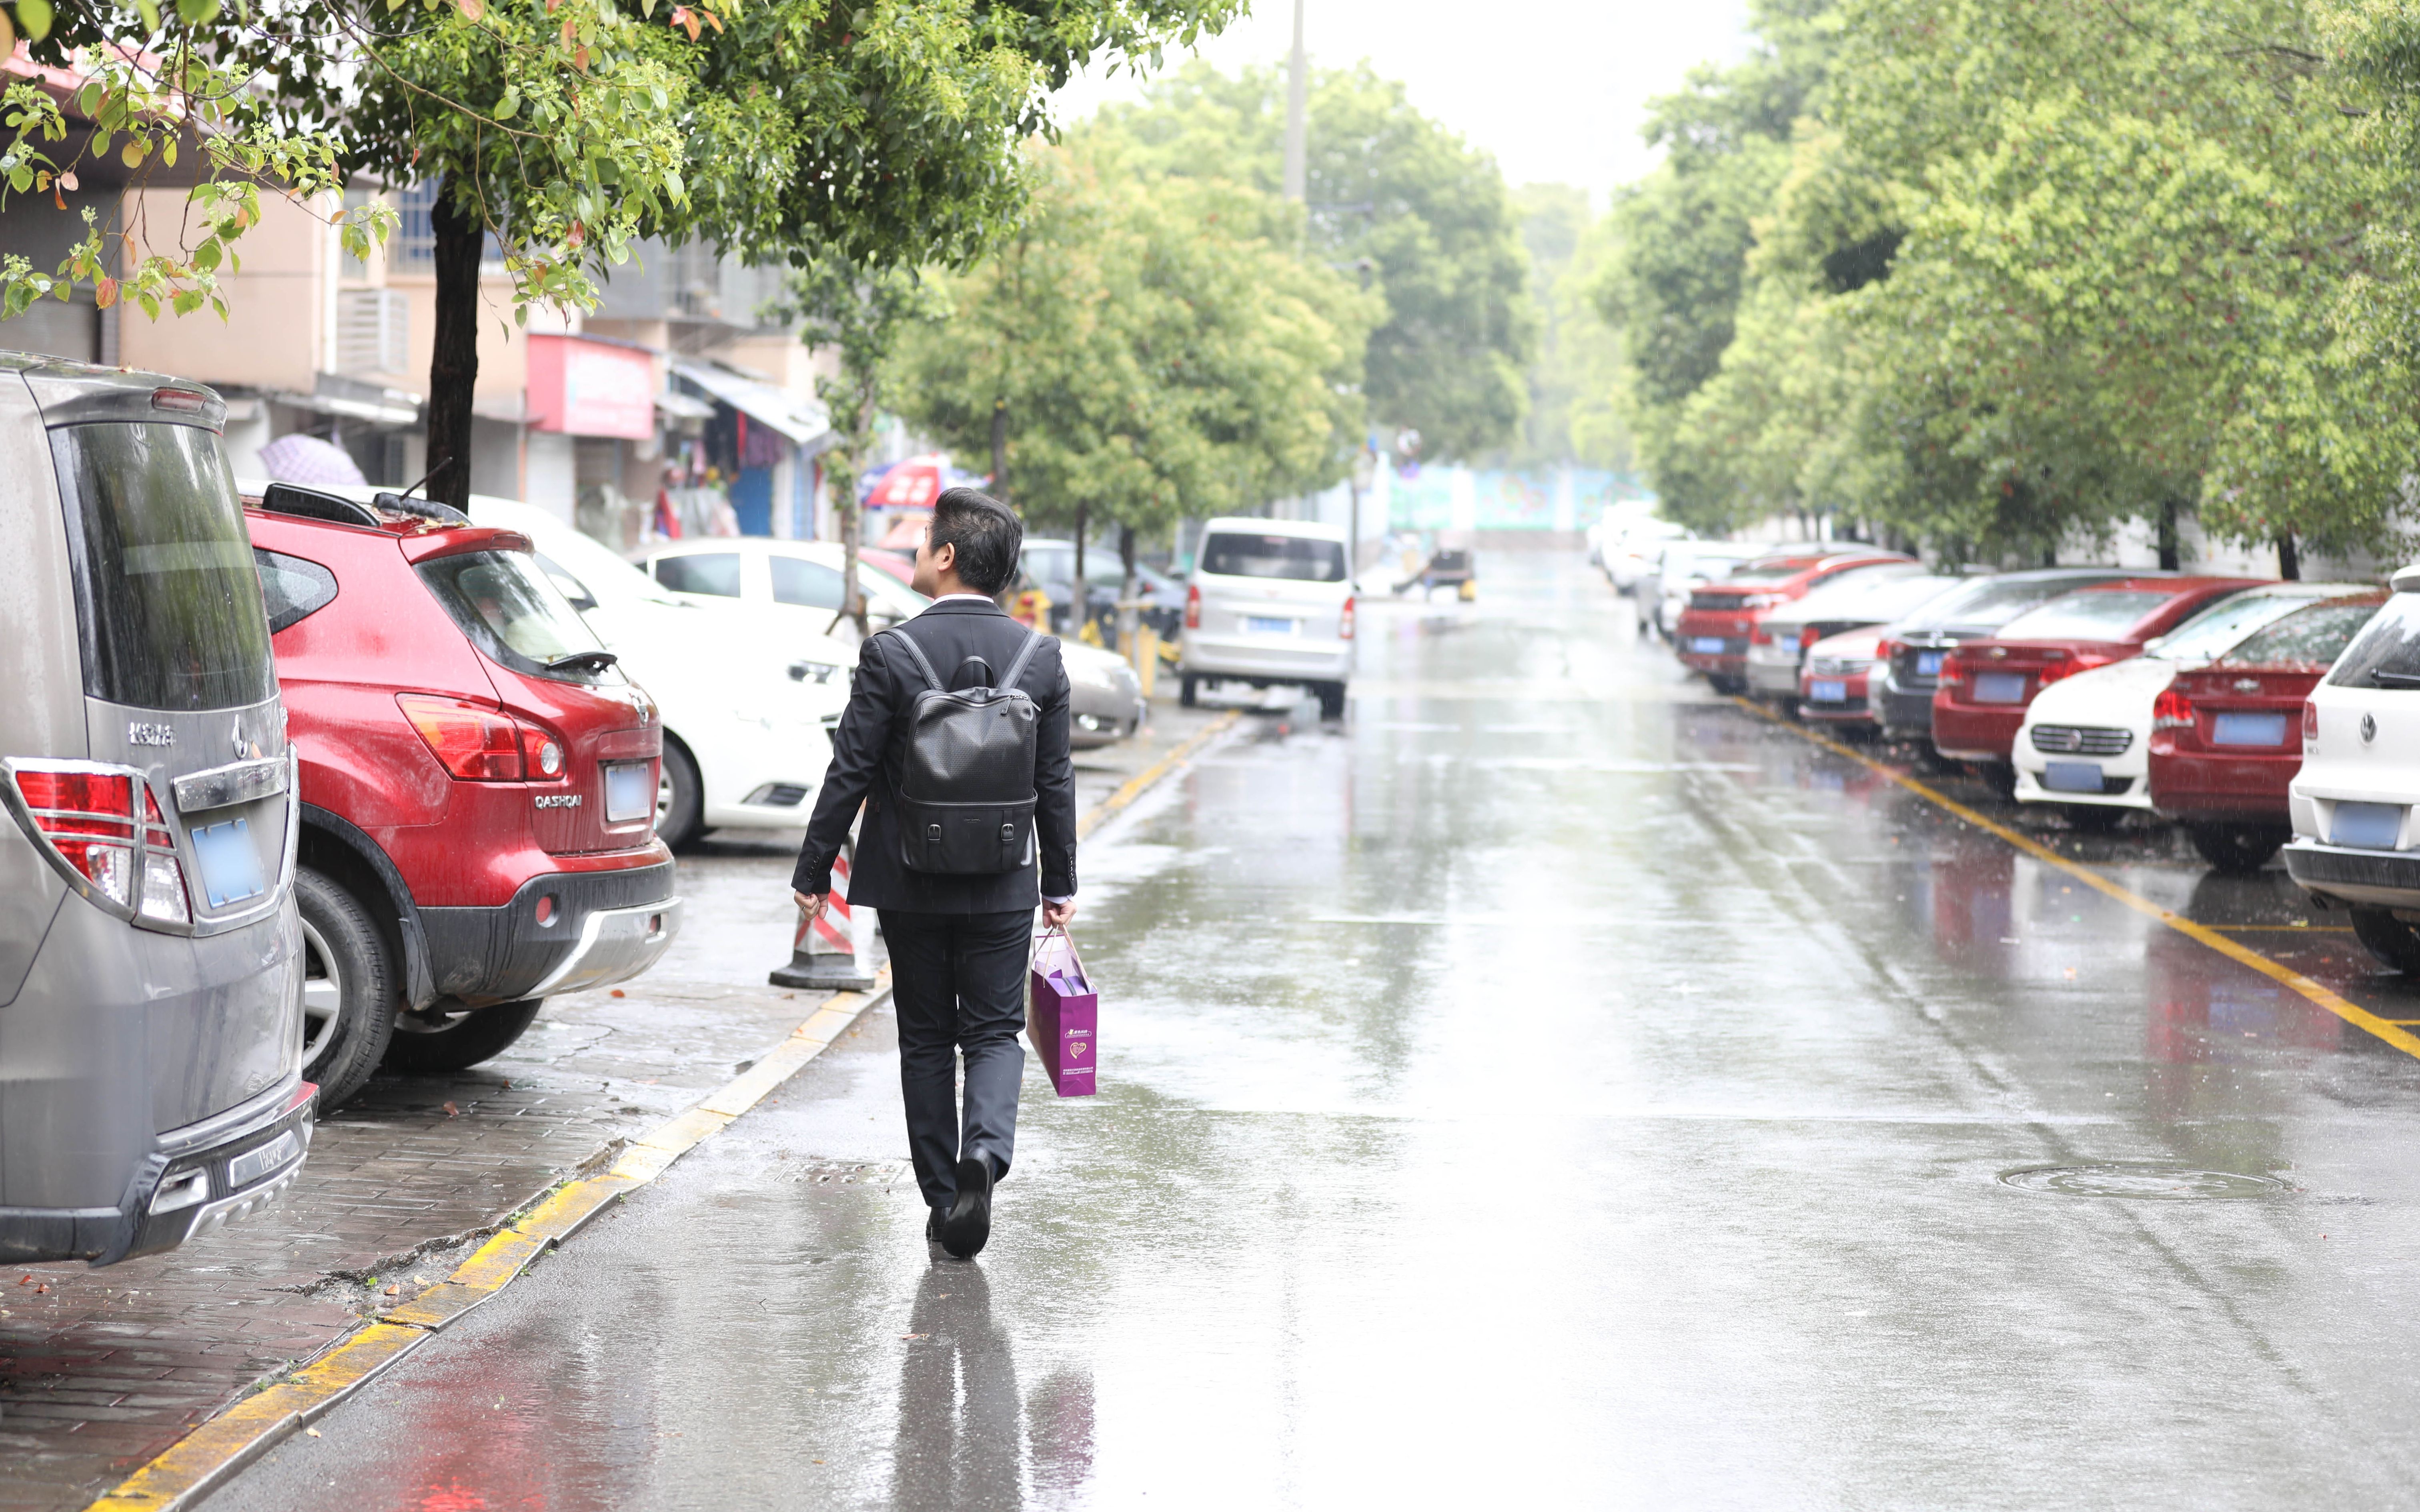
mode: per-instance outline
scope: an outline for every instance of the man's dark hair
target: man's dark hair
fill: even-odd
[[[956,486],[943,491],[936,501],[927,534],[929,548],[937,552],[944,545],[955,548],[954,566],[958,577],[970,591],[995,596],[1012,581],[1016,570],[1024,533],[1020,520],[1002,503],[972,487]]]

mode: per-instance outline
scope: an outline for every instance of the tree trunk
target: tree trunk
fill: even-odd
[[[2058,564],[2056,558],[2056,549],[2055,545],[2045,546],[2043,550],[2041,565],[2046,568],[2055,567]]]
[[[991,496],[1002,503],[1009,503],[1010,498],[1005,451],[1007,440],[1008,414],[1006,399],[996,399],[990,424],[991,479]]]
[[[860,550],[861,532],[856,478],[861,475],[864,449],[871,438],[876,414],[876,394],[868,378],[861,378],[862,396],[850,442],[850,464],[845,493],[841,502],[841,523],[844,549],[844,590],[843,613],[855,624],[861,643],[870,633],[869,615],[860,579]]]
[[[457,208],[450,177],[438,192],[431,208],[436,291],[432,354],[426,424],[429,498],[467,511],[472,486],[473,403],[478,370],[479,270],[486,232],[474,214]]]
[[[2278,534],[2275,539],[2280,578],[2286,580],[2300,580],[2299,554],[2295,535],[2290,529]]]
[[[1088,584],[1086,575],[1086,542],[1089,505],[1078,504],[1076,514],[1074,536],[1074,562],[1072,592],[1075,601],[1069,633],[1079,637],[1090,618]]]
[[[2180,506],[2176,500],[2170,499],[2161,503],[2157,528],[2159,564],[2162,571],[2174,572],[2180,568],[2180,552],[2179,525]]]
[[[1140,615],[1136,601],[1137,581],[1136,535],[1131,526],[1122,524],[1120,528],[1120,551],[1123,574],[1117,622],[1120,651],[1133,662]]]

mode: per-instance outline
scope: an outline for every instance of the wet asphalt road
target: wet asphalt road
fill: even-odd
[[[1575,561],[1493,557],[1478,605],[1369,605],[1350,727],[1249,726],[1088,844],[1080,938],[1103,992],[1103,1096],[1062,1103],[1031,1061],[1021,1142],[991,1248],[972,1266],[934,1259],[904,1165],[888,1014],[877,1013],[763,1106],[211,1502],[215,1508],[1342,1506],[1537,1504],[1663,1508],[2420,1505],[2412,1255],[2420,1233],[2420,1063],[1861,768],[1715,699],[1630,637],[1628,609]],[[2045,838],[2397,1019],[2420,1019],[2420,998],[2304,906],[2283,878],[2211,880],[2166,836],[2067,837],[2029,815]]]

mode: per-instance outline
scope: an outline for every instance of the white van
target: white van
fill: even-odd
[[[1342,716],[1352,666],[1355,605],[1345,531],[1318,523],[1225,517],[1203,524],[1187,589],[1179,663],[1182,703],[1192,705],[1204,681],[1243,681],[1257,688],[1299,684],[1317,696],[1324,718]]]

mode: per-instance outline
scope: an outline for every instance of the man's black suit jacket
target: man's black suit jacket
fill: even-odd
[[[862,800],[865,810],[848,892],[851,905],[947,914],[1003,912],[1035,907],[1042,896],[1071,897],[1077,891],[1075,804],[1070,749],[1070,687],[1056,639],[1045,638],[1027,662],[1019,685],[1037,705],[1035,842],[1041,885],[1034,865],[990,875],[944,875],[911,871],[900,860],[894,798],[904,769],[907,720],[916,696],[930,687],[906,650],[888,644],[892,634],[911,635],[946,686],[963,689],[991,681],[961,666],[969,657],[983,657],[993,678],[1005,676],[1029,631],[989,601],[954,598],[936,602],[902,626],[864,640],[849,700],[833,738],[832,761],[816,801],[793,881],[797,890],[812,894],[829,891],[830,869]]]

